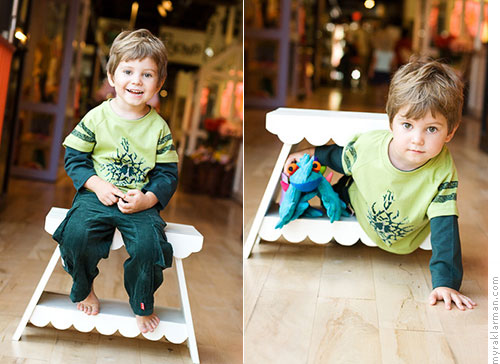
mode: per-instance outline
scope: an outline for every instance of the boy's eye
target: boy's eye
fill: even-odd
[[[437,130],[437,128],[432,126],[430,127],[427,128],[427,129],[429,133],[435,133]]]
[[[153,77],[154,76],[150,73],[147,73],[143,75],[147,78]]]
[[[403,128],[408,129],[410,129],[412,125],[409,123],[404,122],[403,125],[402,123]]]
[[[130,75],[132,72],[129,70],[125,70],[123,71],[126,75]]]

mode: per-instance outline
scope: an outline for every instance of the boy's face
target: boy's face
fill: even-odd
[[[134,110],[144,109],[147,103],[159,90],[161,86],[159,80],[157,65],[151,58],[147,57],[146,58],[120,62],[113,75],[108,74],[108,80],[111,86],[115,87],[116,95],[116,105],[125,110]]]
[[[407,171],[415,169],[421,166],[440,153],[445,143],[449,142],[452,138],[456,129],[449,133],[446,119],[442,114],[437,113],[434,118],[429,110],[423,118],[417,120],[405,118],[408,107],[402,107],[395,116],[391,127],[393,138],[389,146],[389,155],[391,162],[396,168]]]

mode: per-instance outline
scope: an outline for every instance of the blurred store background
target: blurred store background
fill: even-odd
[[[373,111],[384,106],[386,90],[391,74],[413,54],[430,56],[451,64],[458,71],[466,85],[466,99],[463,112],[482,120],[481,144],[482,150],[487,151],[487,66],[488,32],[488,0],[482,0],[305,0],[244,0],[245,46],[245,110],[253,108],[270,109],[294,104],[311,97],[316,90],[327,88],[338,91],[331,93],[330,102],[323,108],[338,110],[344,98],[356,95],[360,111]]]
[[[0,155],[0,190],[3,197],[6,193],[10,176],[54,182],[63,174],[61,141],[87,111],[113,95],[114,91],[106,81],[105,67],[111,43],[120,30],[146,28],[165,41],[169,53],[168,76],[163,88],[151,102],[169,124],[181,159],[181,189],[187,192],[200,192],[221,197],[232,197],[242,201],[242,142],[243,96],[242,47],[243,27],[242,2],[235,0],[150,1],[36,0],[0,0],[0,130],[1,134]]]

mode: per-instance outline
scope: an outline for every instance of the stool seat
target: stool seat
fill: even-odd
[[[167,222],[165,229],[164,228],[168,241],[172,245],[174,257],[182,259],[186,258],[192,253],[198,252],[202,249],[203,243],[203,237],[193,226]],[[45,219],[45,230],[52,235],[63,220],[69,210],[64,208],[52,207]],[[120,248],[124,245],[122,236],[118,229],[115,232],[115,233],[111,247],[112,250],[116,250]]]
[[[389,129],[389,122],[387,114],[377,113],[339,111],[286,108],[279,108],[266,114],[266,129],[273,134],[277,135],[284,144],[296,144],[305,139],[313,145],[318,146],[326,144],[333,139],[337,145],[345,146],[351,140],[354,135],[373,130]]]

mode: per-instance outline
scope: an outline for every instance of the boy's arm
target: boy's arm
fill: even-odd
[[[157,163],[154,168],[150,171],[148,184],[144,186],[142,190],[144,193],[151,192],[156,196],[161,209],[164,209],[173,195],[177,187],[178,179],[178,167],[177,163]]]
[[[65,169],[68,175],[72,180],[77,192],[84,188],[87,188],[96,193],[99,200],[105,205],[109,206],[117,202],[119,198],[125,195],[115,186],[97,176],[93,164],[91,156],[91,152],[83,152],[66,146],[64,159],[65,161]]]
[[[91,176],[96,175],[91,157],[91,152],[82,152],[78,150],[68,147],[66,147],[65,150],[64,160],[65,164],[64,167],[66,172],[73,182],[75,188],[78,192],[83,188],[85,183]]]
[[[322,165],[328,166],[338,173],[345,174],[342,164],[342,159],[343,147],[333,144],[335,145],[327,145],[318,147],[314,147],[290,154],[285,163],[284,171],[288,176],[288,166],[293,162],[298,162],[304,154],[314,155]]]
[[[315,148],[315,154],[314,154],[317,158],[321,165],[325,165],[329,167],[338,173],[345,174],[342,164],[342,156],[344,148],[335,144],[333,145],[326,145]]]
[[[444,300],[447,309],[451,309],[451,302],[454,301],[458,308],[464,310],[463,304],[471,309],[475,304],[471,299],[463,295],[458,292],[462,281],[463,273],[460,240],[458,226],[458,217],[456,215],[438,216],[430,219],[431,231],[432,256],[430,260],[429,266],[431,273],[433,290],[429,296],[430,304],[434,304],[439,300]]]

